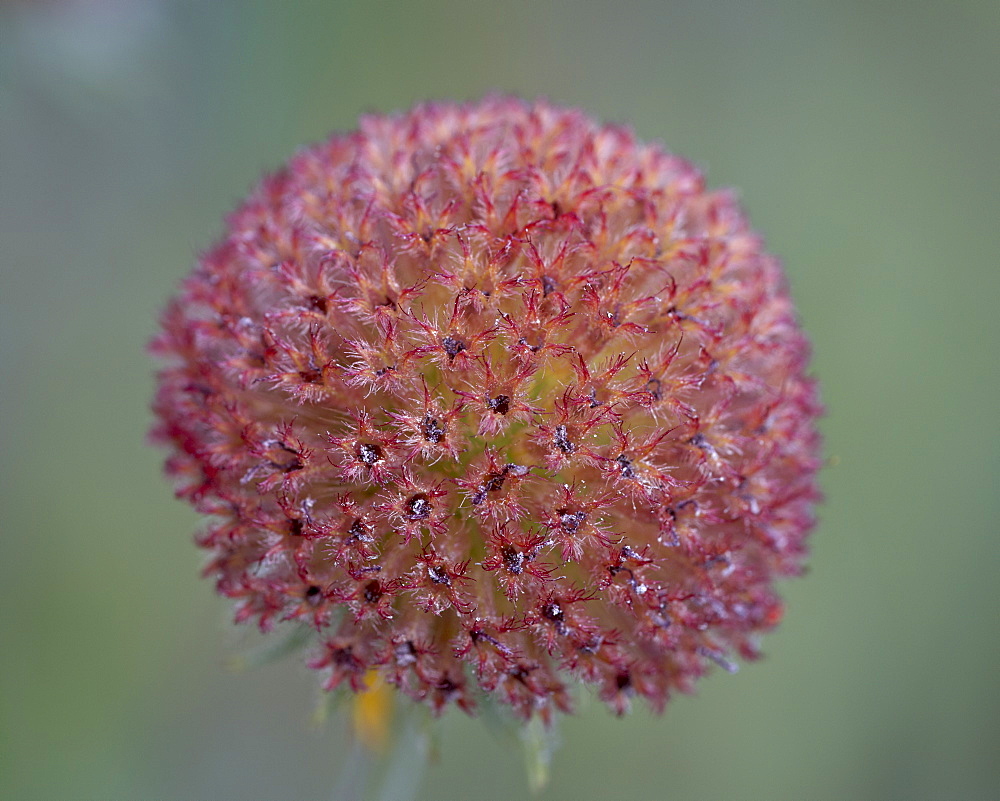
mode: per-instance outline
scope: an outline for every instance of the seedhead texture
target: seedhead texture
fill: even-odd
[[[400,116],[364,118],[358,131],[304,150],[262,183],[231,218],[224,239],[205,255],[165,313],[153,350],[162,355],[154,437],[172,448],[168,466],[182,496],[213,520],[198,538],[220,593],[237,601],[236,618],[269,629],[276,621],[297,620],[316,628],[311,665],[324,673],[326,687],[363,690],[373,670],[401,692],[439,711],[451,702],[471,712],[483,692],[526,718],[570,710],[573,679],[589,684],[619,714],[639,695],[660,711],[673,690],[687,691],[712,662],[732,670],[731,656],[756,657],[756,634],[777,624],[783,610],[772,583],[800,570],[816,495],[818,401],[806,370],[808,354],[776,259],[766,253],[731,194],[707,191],[696,168],[618,127],[598,125],[580,112],[505,97],[467,105],[424,105]]]

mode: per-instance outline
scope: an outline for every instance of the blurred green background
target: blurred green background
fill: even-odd
[[[229,609],[198,576],[202,556],[190,541],[197,522],[160,474],[162,454],[146,445],[153,367],[144,350],[164,301],[249,187],[302,144],[353,126],[360,112],[398,110],[425,98],[475,98],[491,90],[546,97],[622,122],[706,168],[712,186],[739,186],[755,225],[786,263],[827,403],[825,494],[808,576],[785,585],[788,617],[765,642],[766,660],[701,682],[697,697],[676,699],[661,719],[640,711],[621,721],[592,703],[564,724],[545,799],[994,799],[1000,796],[999,592],[1000,425],[996,411],[1000,338],[1000,3],[984,2],[492,2],[461,0],[408,2],[53,1],[0,4],[0,780],[3,799],[329,799],[346,752],[342,721],[315,728],[316,679],[297,659],[234,675],[225,664],[247,644],[228,624]],[[517,799],[528,792],[519,756],[476,721],[454,714],[440,722],[440,756],[427,773],[422,799]]]

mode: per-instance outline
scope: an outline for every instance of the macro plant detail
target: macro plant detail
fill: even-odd
[[[814,479],[820,464],[815,385],[807,374],[808,352],[776,258],[767,254],[731,193],[708,191],[695,167],[619,127],[600,125],[579,112],[504,97],[464,105],[427,104],[399,116],[366,116],[357,131],[305,149],[253,191],[168,307],[153,348],[160,357],[154,438],[172,449],[166,466],[182,496],[212,520],[198,536],[219,593],[236,601],[236,618],[267,628],[294,619],[316,630],[309,664],[324,674],[326,687],[364,691],[372,676],[438,711],[453,703],[471,713],[484,692],[526,719],[572,711],[571,684],[587,683],[618,714],[639,696],[659,712],[674,691],[688,691],[708,667],[758,656],[757,638],[782,618],[774,579],[800,572],[818,493]]]

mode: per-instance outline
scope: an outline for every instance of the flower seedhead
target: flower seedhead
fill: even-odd
[[[730,654],[753,658],[757,633],[776,624],[782,611],[773,581],[800,571],[817,495],[819,405],[807,370],[808,353],[777,260],[765,252],[730,193],[708,191],[694,167],[618,127],[598,125],[578,112],[504,97],[466,105],[425,105],[399,116],[364,118],[359,131],[304,150],[259,186],[231,218],[225,238],[205,255],[166,312],[153,350],[166,361],[158,379],[156,439],[172,448],[167,467],[182,496],[213,521],[198,539],[220,593],[237,601],[236,617],[268,628],[280,620],[299,620],[316,629],[314,667],[325,674],[325,687],[361,691],[378,679],[437,711],[452,703],[474,710],[473,682],[524,718],[570,710],[569,681],[584,681],[618,714],[639,697],[658,710],[713,664],[731,666]]]

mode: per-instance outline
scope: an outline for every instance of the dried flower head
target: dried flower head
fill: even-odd
[[[730,193],[708,192],[694,167],[618,127],[598,125],[579,112],[503,97],[466,105],[424,105],[400,116],[364,118],[358,131],[304,150],[263,182],[231,218],[225,238],[205,255],[165,314],[154,349],[168,361],[158,378],[156,439],[173,447],[167,466],[181,496],[214,520],[198,539],[220,593],[237,601],[237,621],[303,620],[316,629],[312,666],[324,672],[326,688],[363,689],[369,672],[437,711],[453,702],[471,712],[478,687],[526,717],[570,710],[569,680],[586,682],[619,714],[638,695],[660,710],[673,690],[687,691],[711,662],[732,670],[730,655],[757,656],[755,637],[782,617],[773,579],[800,571],[816,493],[818,400],[806,370],[808,355],[777,260],[765,252]]]

